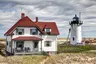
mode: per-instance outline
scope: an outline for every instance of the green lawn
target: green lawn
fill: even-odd
[[[95,45],[91,45],[79,46],[66,45],[58,45],[58,53],[77,53],[87,51],[92,50],[96,50],[96,46]]]

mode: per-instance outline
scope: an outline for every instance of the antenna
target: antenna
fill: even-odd
[[[22,8],[20,8],[20,13],[25,13],[25,10]]]
[[[22,9],[20,9],[21,11],[22,14]]]
[[[81,21],[81,12],[79,12],[79,21]]]
[[[22,8],[21,7],[20,11],[22,14],[24,12]]]

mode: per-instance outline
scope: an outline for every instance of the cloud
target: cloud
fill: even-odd
[[[59,29],[61,35],[59,36],[62,37],[67,37],[68,31],[70,27],[69,22],[69,20],[70,22],[76,13],[79,17],[79,12],[81,12],[81,20],[82,20],[84,24],[82,26],[82,31],[84,35],[82,36],[86,37],[88,36],[92,37],[94,35],[92,34],[94,30],[94,32],[96,32],[96,28],[95,30],[96,24],[96,0],[69,0],[71,1],[67,0],[0,0],[0,15],[1,13],[0,18],[0,26],[2,26],[2,28],[0,28],[1,30],[3,27],[4,31],[3,29],[0,33],[4,34],[8,29],[20,19],[20,15],[22,11],[33,20],[35,20],[35,17],[38,16],[40,21],[45,21],[43,22],[47,21],[51,22],[55,21]],[[94,36],[96,36],[95,34]],[[91,29],[88,29],[89,28]],[[65,31],[62,31],[63,30]],[[91,35],[88,35],[89,34]]]

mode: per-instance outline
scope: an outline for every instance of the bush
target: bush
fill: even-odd
[[[46,56],[48,56],[48,53],[44,51],[42,51],[42,54]]]

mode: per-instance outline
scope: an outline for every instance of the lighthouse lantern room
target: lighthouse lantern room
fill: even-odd
[[[84,23],[80,20],[79,16],[78,18],[76,14],[74,18],[73,16],[73,20],[70,22],[69,23],[71,27],[71,33],[70,40],[70,44],[73,45],[84,44],[82,42],[81,29],[81,25]]]

